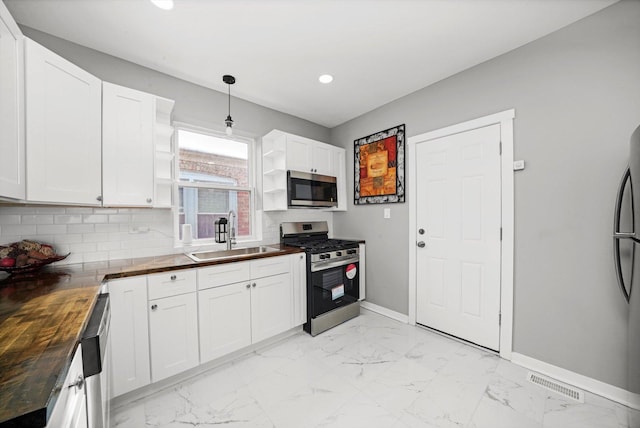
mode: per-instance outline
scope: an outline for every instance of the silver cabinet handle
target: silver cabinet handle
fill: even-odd
[[[176,275],[171,275],[170,279],[172,280],[170,281],[174,281],[178,278],[177,277]]]
[[[147,203],[151,203],[152,202],[152,198],[147,198],[146,201]]]
[[[251,285],[250,283],[248,284],[246,284],[246,288],[249,289],[250,289]]]
[[[256,287],[256,283],[255,282],[251,285],[255,288]]]
[[[157,304],[153,304],[151,307],[151,308],[153,311],[157,310],[158,307]]]
[[[104,198],[100,195],[96,197],[97,202],[98,201],[102,201],[103,199]]]
[[[424,248],[426,244],[425,243],[424,241],[419,241],[418,243],[417,241],[417,246],[420,248]]]

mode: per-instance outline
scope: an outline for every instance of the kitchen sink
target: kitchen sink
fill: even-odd
[[[196,262],[203,262],[235,257],[242,257],[275,252],[282,251],[275,248],[264,246],[253,247],[237,248],[229,250],[209,251],[187,253],[186,255]]]

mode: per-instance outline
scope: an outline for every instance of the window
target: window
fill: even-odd
[[[194,240],[214,242],[215,221],[227,217],[230,210],[235,213],[233,224],[238,241],[255,239],[254,214],[253,152],[253,140],[236,137],[229,138],[220,133],[178,125],[176,130],[178,153],[178,202],[177,219],[179,240],[182,240],[182,224],[190,224]]]

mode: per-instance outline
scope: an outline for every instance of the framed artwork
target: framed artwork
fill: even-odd
[[[368,204],[405,202],[405,125],[404,124],[358,139],[354,141],[355,154],[354,159],[354,201],[356,205]]]

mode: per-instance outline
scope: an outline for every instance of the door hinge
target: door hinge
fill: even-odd
[[[502,143],[500,140],[499,145],[499,153],[501,156],[502,152]]]
[[[501,326],[501,311],[498,316],[499,326]]]
[[[501,226],[500,228],[500,241],[502,241],[503,237],[503,230]]]

